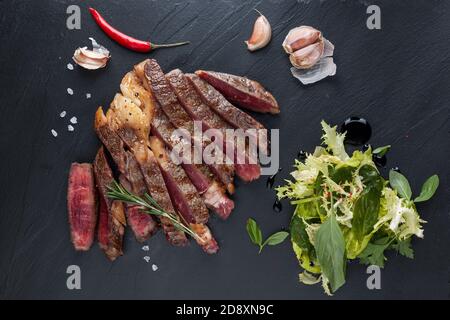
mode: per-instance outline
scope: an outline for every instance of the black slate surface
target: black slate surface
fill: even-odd
[[[87,253],[76,253],[70,244],[66,205],[66,183],[69,164],[74,161],[92,161],[99,143],[92,129],[94,111],[98,105],[108,105],[119,86],[122,76],[137,62],[147,57],[155,57],[166,71],[178,67],[187,72],[202,68],[244,75],[262,82],[278,99],[282,111],[279,116],[256,116],[269,127],[281,129],[281,165],[284,169],[276,183],[287,177],[293,160],[299,149],[311,150],[319,143],[321,118],[336,125],[352,114],[369,119],[374,131],[371,143],[375,145],[392,144],[387,167],[399,166],[410,179],[414,191],[418,192],[422,181],[435,172],[441,176],[441,186],[433,200],[419,206],[420,213],[427,221],[424,240],[414,240],[415,261],[391,253],[382,274],[382,290],[367,290],[365,267],[354,263],[348,267],[347,284],[333,297],[342,299],[355,298],[449,298],[449,141],[450,3],[446,1],[375,1],[382,9],[382,31],[366,29],[366,7],[371,1],[209,1],[205,0],[177,1],[20,1],[2,0],[0,4],[0,147],[0,298],[77,299],[81,298],[194,299],[299,299],[326,298],[320,286],[307,287],[298,283],[298,265],[288,242],[278,247],[268,248],[258,257],[256,247],[250,244],[245,229],[247,217],[255,217],[266,234],[287,226],[292,209],[286,204],[282,213],[272,212],[274,193],[266,189],[265,178],[246,186],[239,182],[235,199],[237,208],[228,222],[213,219],[211,225],[222,249],[217,256],[207,256],[193,243],[186,249],[171,248],[160,233],[149,241],[151,264],[143,260],[144,253],[129,231],[126,236],[124,256],[111,265],[96,245]],[[290,28],[303,24],[318,27],[336,46],[337,76],[306,88],[290,76],[288,59],[280,45]],[[113,43],[95,26],[86,10],[92,4],[120,29],[135,36],[157,42],[192,40],[190,46],[143,55],[130,52]],[[105,70],[90,73],[78,68],[70,72],[66,67],[76,46],[89,45],[88,36],[92,36],[111,50],[113,58]],[[266,49],[250,54],[242,42],[249,37],[256,14],[253,7],[264,12],[273,25],[273,40]],[[65,27],[66,9],[69,4],[79,4],[82,9],[82,30],[70,31]],[[82,290],[69,291],[66,287],[66,268],[74,263],[82,269]],[[73,116],[79,117],[73,133],[67,131],[68,120]],[[49,133],[53,127],[60,135],[56,139]],[[68,86],[76,92],[72,97],[65,92]],[[62,120],[58,114],[64,109],[69,114]],[[152,262],[159,266],[157,273],[151,270]],[[93,93],[90,101],[85,98],[86,92]]]

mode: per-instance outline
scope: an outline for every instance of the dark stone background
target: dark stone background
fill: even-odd
[[[369,119],[374,131],[371,143],[376,146],[392,144],[387,167],[399,166],[417,194],[423,181],[434,172],[440,174],[441,186],[433,200],[418,207],[422,217],[427,220],[424,240],[414,240],[415,261],[391,253],[382,274],[382,291],[367,290],[365,267],[354,263],[348,267],[347,284],[334,296],[341,299],[356,298],[449,298],[449,97],[450,1],[375,1],[382,9],[382,30],[371,31],[366,28],[366,4],[362,1],[209,1],[205,0],[177,1],[20,1],[2,0],[0,4],[0,143],[2,152],[0,173],[0,298],[76,299],[80,298],[197,299],[301,299],[326,298],[320,286],[307,287],[298,283],[298,266],[289,243],[267,249],[259,256],[246,235],[245,220],[254,216],[266,234],[287,226],[292,209],[286,204],[282,213],[273,212],[274,193],[266,189],[264,178],[247,186],[239,183],[235,199],[237,208],[228,222],[212,219],[211,225],[222,249],[216,256],[207,256],[193,243],[186,249],[171,248],[160,233],[149,241],[151,260],[161,268],[155,273],[143,259],[144,253],[129,231],[126,236],[125,256],[110,264],[96,245],[87,253],[76,253],[70,244],[66,205],[66,183],[69,164],[74,161],[92,161],[99,143],[92,129],[94,111],[99,104],[108,105],[119,86],[121,78],[135,63],[148,57],[155,57],[166,71],[178,67],[190,72],[200,68],[245,75],[261,82],[278,98],[282,111],[279,116],[257,116],[268,128],[281,128],[281,164],[284,169],[277,182],[288,176],[292,162],[299,149],[312,151],[320,140],[320,119],[337,125],[353,114]],[[320,29],[336,46],[337,76],[305,88],[290,76],[288,58],[281,49],[281,44],[289,29],[299,25],[311,25]],[[138,37],[159,42],[191,40],[190,46],[143,55],[130,52],[111,42],[94,24],[87,11],[88,4],[94,6],[119,28]],[[113,58],[105,70],[94,72],[66,69],[75,48],[89,44],[88,36],[92,36],[111,50]],[[249,37],[255,17],[254,7],[266,14],[273,27],[273,40],[266,49],[250,54],[242,42]],[[65,24],[67,6],[73,3],[82,6],[82,30],[68,31]],[[82,272],[82,291],[69,291],[66,287],[66,267],[72,264],[80,265]],[[77,116],[79,122],[74,133],[68,133],[66,127],[71,116]],[[50,133],[52,127],[60,134],[55,140]],[[68,87],[74,88],[75,96],[65,94]],[[58,118],[61,110],[67,110],[66,119]],[[92,92],[92,100],[85,99],[85,92]]]

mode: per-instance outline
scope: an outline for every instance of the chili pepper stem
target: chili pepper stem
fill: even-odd
[[[190,41],[185,41],[187,42],[183,42],[168,44],[157,44],[151,43],[151,45],[153,49],[164,48],[180,46],[190,44]]]

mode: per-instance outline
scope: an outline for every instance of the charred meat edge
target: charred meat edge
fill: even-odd
[[[68,213],[72,243],[77,251],[88,251],[93,244],[95,228],[97,220],[96,195],[92,165],[90,164],[85,164],[73,163],[70,168],[68,187]]]
[[[153,59],[148,59],[144,68],[145,79],[155,98],[161,107],[163,111],[175,127],[186,130],[193,138],[194,128],[194,124],[190,117],[179,103],[177,98],[158,63]],[[227,186],[232,184],[234,173],[234,166],[229,164],[212,164],[210,166],[215,175]],[[202,148],[206,148],[211,142],[205,141]]]
[[[132,155],[125,152],[123,141],[110,127],[101,107],[96,111],[95,124],[95,129],[98,136],[109,152],[120,172],[130,183],[132,189],[131,191],[140,193],[141,187],[136,185],[136,181],[143,180],[142,173],[139,171],[130,172],[129,164],[131,160]],[[128,216],[129,219],[136,219],[133,221],[129,221],[137,240],[143,242],[157,231],[157,225],[153,218],[149,215],[141,212],[142,217],[134,214]],[[147,221],[147,226],[142,228],[143,220]],[[137,225],[141,227],[141,230],[136,229]],[[142,229],[146,231],[146,234],[141,233]]]
[[[185,75],[178,68],[165,75],[178,98],[179,101],[193,120],[201,121],[203,130],[214,129],[218,130],[224,139],[226,139],[226,130],[232,128],[205,104]],[[236,170],[236,174],[244,181],[249,182],[258,179],[261,173],[261,167],[257,164],[256,155],[250,158],[248,153],[237,146],[235,146],[233,141],[219,141],[213,140],[226,150],[234,149],[234,162]],[[253,163],[250,163],[250,159],[253,159]]]
[[[199,70],[195,72],[198,76],[206,81],[220,92],[230,101],[237,104],[242,107],[256,112],[278,114],[280,111],[279,106],[273,95],[268,92],[261,84],[257,82],[244,77],[224,73],[209,71]]]
[[[219,248],[209,229],[205,224],[208,217],[208,212],[202,201],[196,193],[195,187],[190,183],[189,179],[184,172],[182,168],[171,163],[170,157],[166,154],[163,142],[156,137],[150,137],[150,145],[160,166],[162,174],[173,204],[176,209],[183,217],[185,222],[189,224],[192,230],[198,235],[200,239],[196,239],[198,243],[206,253],[211,254],[216,253]]]
[[[131,152],[127,150],[133,160],[134,173],[138,171],[143,190],[139,193],[142,195],[147,192],[151,195],[160,206],[168,212],[176,215],[171,204],[170,198],[164,185],[158,165],[147,145],[151,119],[154,115],[148,116],[149,112],[153,113],[154,111],[152,98],[150,93],[143,88],[139,79],[135,76],[133,72],[129,72],[124,78],[121,84],[121,89],[124,94],[127,93],[127,97],[136,97],[139,101],[134,100],[130,101],[120,95],[116,95],[111,107],[108,111],[107,118],[114,130],[123,141],[127,147]],[[184,232],[176,229],[172,222],[168,218],[160,216],[159,219],[166,237],[171,244],[177,246],[182,246],[186,245],[188,241]]]
[[[188,164],[182,163],[183,168],[193,184],[201,195],[207,207],[215,212],[220,217],[223,219],[227,219],[234,208],[234,202],[226,196],[223,184],[215,180],[214,174],[210,171],[209,167],[203,164]],[[167,148],[172,149],[175,143],[171,140],[172,134],[175,129],[161,110],[157,107],[155,111],[155,115],[151,132],[155,136],[164,142]],[[234,190],[234,186],[228,187],[232,193]]]
[[[209,216],[208,210],[198,194],[196,189],[193,185],[181,166],[174,164],[165,150],[163,142],[156,137],[150,137],[150,146],[159,164],[170,195],[175,208],[180,212],[188,223],[207,223]]]
[[[227,122],[236,129],[249,130],[255,129],[258,132],[253,137],[257,139],[259,151],[264,154],[268,155],[268,146],[267,129],[260,123],[252,117],[230,103],[212,86],[195,74],[185,74],[205,103]]]
[[[147,153],[144,157],[145,159],[138,157],[147,187],[151,196],[163,210],[173,215],[177,215],[172,205],[168,190],[167,189],[161,172],[157,162],[152,152],[147,149]],[[176,229],[171,221],[164,217],[160,217],[160,219],[166,238],[172,245],[179,246],[185,246],[188,242],[187,238],[184,232]]]
[[[112,185],[113,181],[113,174],[107,160],[102,146],[97,153],[94,163],[94,171],[96,182],[96,184],[100,194],[100,215],[99,234],[100,246],[104,251],[107,257],[112,261],[123,254],[123,238],[126,223],[123,202],[109,199],[107,195],[108,191],[108,187]],[[107,218],[105,218],[104,214],[107,214]]]

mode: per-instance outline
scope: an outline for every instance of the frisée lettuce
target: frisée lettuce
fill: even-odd
[[[418,214],[415,203],[425,201],[431,198],[440,183],[437,175],[430,177],[425,183],[419,196],[411,201],[411,190],[407,178],[398,172],[391,171],[389,181],[382,177],[372,159],[373,154],[385,153],[389,150],[390,146],[377,148],[374,153],[370,147],[365,151],[355,151],[351,156],[346,152],[344,143],[345,133],[339,133],[336,127],[331,127],[322,120],[322,146],[318,146],[312,154],[308,154],[303,162],[295,159],[294,170],[291,174],[294,180],[286,180],[286,185],[276,188],[278,199],[288,198],[295,207],[290,226],[291,240],[294,252],[303,270],[299,277],[300,281],[305,284],[313,284],[321,282],[326,293],[331,294],[340,288],[345,282],[346,262],[350,259],[357,259],[362,263],[383,267],[386,259],[384,254],[386,250],[392,249],[407,257],[412,258],[413,254],[410,241],[413,236],[424,238],[423,226],[425,222]]]

